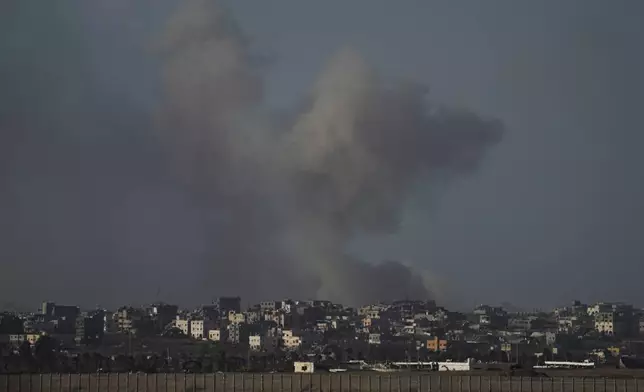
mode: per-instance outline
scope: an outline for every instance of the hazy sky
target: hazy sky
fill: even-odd
[[[381,254],[427,264],[443,277],[464,303],[507,301],[525,306],[547,306],[577,298],[585,300],[626,300],[641,304],[644,259],[644,161],[639,149],[644,145],[644,124],[640,112],[644,97],[644,53],[639,49],[644,39],[644,5],[639,1],[459,1],[378,1],[275,2],[229,1],[238,19],[260,46],[276,54],[277,63],[269,76],[272,98],[278,103],[291,101],[307,85],[325,58],[339,46],[348,43],[361,49],[381,70],[429,82],[433,97],[500,117],[509,129],[503,141],[489,153],[478,173],[441,190],[431,208],[424,203],[430,196],[420,195],[408,209],[402,232],[386,240],[365,241],[373,258]]]
[[[315,2],[229,0],[225,2],[251,41],[253,50],[265,56],[265,90],[270,107],[292,111],[332,55],[342,47],[351,46],[387,77],[412,79],[429,84],[431,99],[501,119],[506,129],[502,141],[488,150],[477,171],[440,185],[420,181],[407,204],[399,233],[360,239],[351,248],[367,261],[398,260],[431,271],[439,282],[434,291],[447,305],[466,306],[484,302],[548,307],[572,300],[623,300],[642,304],[644,268],[644,157],[639,154],[644,142],[641,106],[644,101],[644,53],[644,4],[635,0],[501,1],[423,1],[331,0]],[[171,1],[89,2],[82,6],[23,7],[13,25],[0,18],[0,95],[0,133],[0,175],[5,176],[0,186],[0,258],[0,302],[22,304],[48,298],[92,304],[123,301],[124,286],[135,285],[137,280],[123,276],[135,274],[141,287],[126,292],[141,297],[140,302],[154,299],[160,285],[163,299],[195,303],[196,294],[186,294],[193,280],[182,268],[195,267],[187,261],[207,253],[209,241],[197,222],[206,219],[195,203],[168,185],[158,169],[157,150],[145,144],[145,130],[123,138],[111,135],[110,128],[146,129],[156,90],[146,59],[151,45],[142,43],[167,17]],[[26,132],[21,129],[46,129],[43,123],[72,118],[97,130],[89,135],[62,135],[84,127],[63,121],[45,132]],[[31,69],[56,69],[38,78],[19,79],[18,75]],[[24,116],[16,113],[37,98],[44,103]],[[43,151],[20,150],[21,146],[35,146],[31,138],[46,142]],[[186,239],[175,247],[158,244],[175,235]],[[86,110],[82,116],[70,115],[80,103],[101,111]],[[16,55],[27,41],[36,49],[23,57]],[[113,221],[108,238],[96,223]],[[47,283],[48,268],[66,271]],[[143,232],[150,235],[145,241],[123,245]],[[88,283],[81,276],[99,274],[100,282]],[[38,167],[28,165],[30,153],[40,157]],[[38,219],[26,221],[25,209]],[[68,244],[81,240],[83,250]],[[214,291],[200,287],[199,296]],[[76,155],[63,154],[71,146]],[[182,262],[154,262],[174,258]],[[142,150],[149,159],[138,160]],[[70,229],[59,230],[61,221]],[[48,260],[40,255],[57,254]],[[118,196],[127,188],[127,197]]]

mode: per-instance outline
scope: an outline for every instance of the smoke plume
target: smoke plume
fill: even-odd
[[[487,147],[499,140],[501,127],[497,121],[484,119],[467,112],[430,109],[427,99],[427,87],[411,83],[389,83],[380,79],[355,51],[343,49],[329,62],[310,92],[307,108],[287,126],[265,118],[258,127],[245,119],[254,116],[261,99],[262,85],[244,37],[227,16],[211,2],[204,0],[190,3],[178,12],[168,26],[162,46],[166,55],[163,73],[166,99],[161,115],[165,137],[174,151],[181,171],[193,186],[195,195],[208,195],[208,201],[225,208],[230,219],[222,230],[224,241],[217,241],[221,263],[234,259],[237,281],[248,280],[263,293],[270,293],[278,282],[301,281],[308,290],[317,286],[317,296],[353,304],[404,297],[428,298],[431,294],[418,274],[399,263],[368,264],[347,255],[347,246],[357,233],[395,232],[405,198],[418,180],[430,178],[435,172],[462,173],[475,168]]]
[[[75,39],[84,27],[59,5],[48,41],[0,42],[0,81],[5,88],[0,92],[0,190],[2,275],[0,279],[0,295],[22,296],[27,277],[39,276],[26,299],[48,299],[93,303],[110,301],[137,302],[155,299],[149,293],[161,290],[169,302],[200,302],[217,295],[236,294],[251,302],[263,298],[316,297],[353,304],[406,297],[429,298],[433,293],[424,276],[432,269],[419,264],[413,268],[396,261],[361,260],[347,251],[355,236],[396,232],[406,199],[420,181],[431,181],[434,176],[463,175],[477,168],[486,150],[501,139],[502,124],[463,110],[444,109],[428,101],[428,87],[410,82],[383,80],[353,49],[342,49],[329,61],[305,99],[302,111],[288,120],[269,112],[263,103],[262,62],[252,51],[248,41],[230,16],[212,0],[183,1],[153,42],[151,64],[158,62],[160,99],[152,100],[152,113],[133,99],[121,99],[124,94],[146,96],[144,82],[119,88],[101,82],[110,67],[92,58],[92,46]],[[128,68],[128,81],[154,73],[145,65],[139,74]],[[40,61],[52,53],[68,53],[54,62]],[[101,47],[100,59],[111,57],[107,48]],[[138,51],[150,56],[149,46],[142,44]],[[16,23],[14,33],[26,28]]]

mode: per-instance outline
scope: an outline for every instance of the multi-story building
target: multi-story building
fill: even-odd
[[[36,344],[36,342],[40,339],[41,335],[32,333],[33,334],[26,334],[25,337],[26,341],[28,341],[32,346]]]
[[[227,330],[228,335],[227,338],[228,342],[235,344],[239,344],[243,342],[247,342],[249,334],[248,326],[245,324],[237,323],[233,323],[228,325]]]
[[[256,335],[250,335],[249,338],[249,348],[254,351],[273,352],[277,347],[277,340],[274,336]]]
[[[294,335],[292,330],[286,330],[282,331],[282,338],[283,346],[287,349],[291,350],[295,349],[300,348],[302,344],[302,340],[300,336],[298,336]]]
[[[217,301],[218,309],[221,315],[227,315],[232,311],[236,313],[241,312],[241,297],[220,297]]]
[[[380,318],[381,312],[382,312],[387,308],[383,305],[370,305],[362,307],[358,311],[358,315],[363,318],[376,319]]]
[[[102,310],[98,310],[91,312],[84,312],[76,319],[76,335],[75,340],[77,345],[86,344],[99,344],[103,338],[105,330],[105,312]]]
[[[600,313],[617,312],[633,312],[634,310],[632,305],[626,304],[620,302],[612,303],[599,302],[587,308],[587,313],[590,317]]]
[[[619,337],[630,337],[637,336],[639,332],[639,322],[638,318],[634,316],[632,309],[630,311],[627,309],[619,309],[621,310],[615,311],[594,313],[595,323],[595,330],[606,335],[613,335]]]
[[[437,337],[431,337],[433,338],[427,340],[426,345],[427,350],[433,352],[443,352],[447,351],[448,344],[447,341],[448,340],[440,339]]]
[[[55,302],[43,302],[41,308],[41,314],[45,317],[45,321],[49,321],[49,320],[53,319],[53,315],[55,306]]]
[[[191,319],[190,322],[190,334],[193,338],[203,340],[208,338],[209,331],[213,330],[215,323],[209,320],[197,319]]]
[[[262,320],[262,312],[259,310],[250,310],[243,313],[245,316],[245,322],[249,323],[250,324],[256,323]]]
[[[246,317],[244,313],[243,313],[231,311],[228,314],[228,321],[231,323],[236,324],[245,323],[246,321]]]
[[[115,312],[113,316],[116,322],[118,332],[127,334],[134,333],[138,321],[142,319],[144,315],[142,309],[137,309],[130,307],[123,307],[118,309],[116,313]]]
[[[176,328],[180,330],[183,334],[187,336],[191,336],[191,320],[188,318],[182,318],[178,315],[174,322]]]
[[[208,340],[215,342],[221,342],[227,340],[227,330],[216,329],[212,329],[208,331]]]
[[[58,333],[67,334],[73,334],[75,331],[76,319],[80,311],[78,307],[76,306],[58,305],[54,305],[52,317],[56,322],[56,329]]]
[[[381,334],[379,333],[372,333],[368,335],[368,343],[371,345],[380,345],[381,343]]]
[[[176,319],[178,308],[176,305],[172,305],[161,303],[153,304],[150,309],[150,315],[154,322],[154,327],[155,333],[159,334],[170,324]]]
[[[260,302],[259,306],[261,311],[263,312],[276,310],[278,308],[278,304],[280,304],[276,301],[262,301],[264,302]]]
[[[494,307],[486,305],[481,305],[474,309],[474,315],[479,317],[478,323],[482,326],[489,328],[501,328],[506,326],[508,321],[508,317],[507,313],[503,308],[499,307]]]

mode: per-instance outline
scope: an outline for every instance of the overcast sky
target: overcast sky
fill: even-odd
[[[361,49],[381,70],[429,82],[433,97],[501,118],[509,129],[503,141],[490,152],[478,173],[442,189],[437,196],[421,195],[408,207],[403,231],[387,240],[365,241],[369,254],[377,258],[379,254],[425,263],[446,279],[464,303],[509,301],[518,305],[545,307],[575,299],[633,301],[641,305],[644,248],[644,158],[640,153],[644,140],[641,106],[644,99],[644,54],[639,48],[644,37],[644,5],[637,1],[459,1],[336,1],[314,2],[279,1],[260,4],[252,1],[228,2],[239,20],[260,46],[276,54],[277,63],[269,75],[271,96],[277,104],[294,99],[310,81],[325,58],[339,46],[348,43]],[[423,202],[432,197],[432,206]]]
[[[369,63],[390,78],[409,78],[429,84],[431,99],[501,119],[506,128],[502,141],[488,150],[476,172],[440,184],[420,182],[408,200],[399,232],[385,236],[368,236],[353,243],[353,252],[368,260],[395,259],[431,271],[440,282],[437,295],[450,306],[508,302],[525,307],[549,307],[573,300],[623,300],[642,305],[644,257],[644,135],[641,107],[644,100],[644,22],[644,3],[636,0],[513,1],[509,0],[382,1],[378,0],[274,1],[227,0],[226,4],[258,52],[268,59],[265,71],[267,102],[276,109],[287,110],[297,105],[327,61],[339,48],[350,46],[363,54]],[[5,276],[0,303],[34,303],[47,295],[70,303],[82,291],[84,304],[107,303],[119,297],[113,283],[133,267],[142,278],[141,301],[151,300],[162,283],[144,274],[159,267],[164,277],[173,276],[179,267],[154,263],[174,251],[177,258],[199,257],[208,241],[198,229],[177,249],[141,249],[139,244],[128,244],[126,262],[105,265],[107,259],[117,258],[129,236],[122,230],[155,232],[167,222],[192,222],[201,219],[196,207],[171,190],[156,191],[160,211],[166,203],[183,206],[160,218],[154,211],[138,212],[135,191],[115,214],[102,208],[101,198],[110,198],[100,187],[83,185],[83,168],[65,186],[83,188],[82,194],[92,193],[96,204],[73,210],[77,228],[57,238],[49,227],[47,235],[15,226],[25,222],[17,210],[34,207],[24,196],[42,197],[43,173],[34,174],[15,152],[28,143],[15,128],[4,127],[0,149],[0,173],[6,178],[0,211],[10,218],[0,225],[1,269]],[[75,96],[110,102],[128,102],[140,113],[151,111],[154,83],[145,71],[147,46],[130,38],[148,36],[168,14],[169,2],[143,1],[137,9],[121,0],[105,6],[91,1],[81,8],[52,6],[20,11],[23,24],[5,28],[45,42],[32,57],[22,58],[21,68],[42,60],[67,69],[70,58],[53,53],[60,40],[96,43],[80,70],[92,70],[91,87],[73,70],[66,76],[79,82]],[[20,97],[45,95],[61,78],[15,82],[15,63],[2,58],[18,45],[6,37],[0,40],[0,102],[15,102],[11,110],[0,111],[0,124],[15,115]],[[56,261],[29,262],[27,268],[14,258],[18,248],[41,255],[35,248],[58,247],[86,235],[107,253],[81,264]],[[77,162],[95,162],[86,172],[111,173],[120,161],[124,166],[110,188],[139,188],[158,171],[140,164],[135,172],[127,168],[128,153],[139,140],[135,136],[121,147],[111,147],[123,154],[106,169],[93,157],[76,157]],[[131,218],[131,225],[118,225],[113,237],[91,236],[92,222]],[[23,294],[49,268],[63,268],[68,275],[57,283],[41,284],[35,295]],[[40,227],[71,218],[53,202],[37,204],[49,218],[37,220]],[[144,114],[121,120],[101,112],[100,128],[108,134],[112,121],[146,122]],[[108,275],[112,283],[82,283],[76,275],[96,273]],[[148,240],[151,244],[194,224],[168,226]],[[194,301],[196,297],[164,289],[165,300]],[[62,135],[29,133],[54,145],[66,139]],[[74,139],[80,144],[117,143],[108,137],[84,140],[82,135]],[[49,121],[53,113],[32,112],[30,122]],[[18,271],[28,282],[23,286],[13,283]],[[65,171],[65,159],[54,159],[58,170]],[[88,256],[62,252],[61,258]],[[191,279],[177,277],[187,288]],[[50,194],[47,199],[68,196]]]

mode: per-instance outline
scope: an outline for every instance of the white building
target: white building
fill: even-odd
[[[228,319],[230,323],[237,324],[245,323],[246,321],[246,317],[244,313],[239,313],[232,311],[228,314]]]
[[[199,319],[197,320],[191,320],[190,325],[190,333],[193,338],[203,340],[209,338],[208,332],[211,330],[213,326],[211,321]]]
[[[302,342],[300,337],[298,336],[288,336],[282,338],[284,345],[285,349],[296,349],[300,347],[301,347]]]
[[[314,373],[314,363],[312,362],[294,362],[294,372],[297,373]]]
[[[220,342],[222,339],[222,334],[220,329],[212,329],[208,331],[208,340],[216,342]]]
[[[175,327],[179,329],[183,334],[187,336],[191,336],[190,333],[190,326],[191,324],[189,319],[184,319],[177,317],[177,318],[174,323],[175,323]]]
[[[256,351],[261,351],[270,352],[274,351],[277,347],[277,339],[271,336],[251,335],[249,338],[249,346],[251,350]]]

